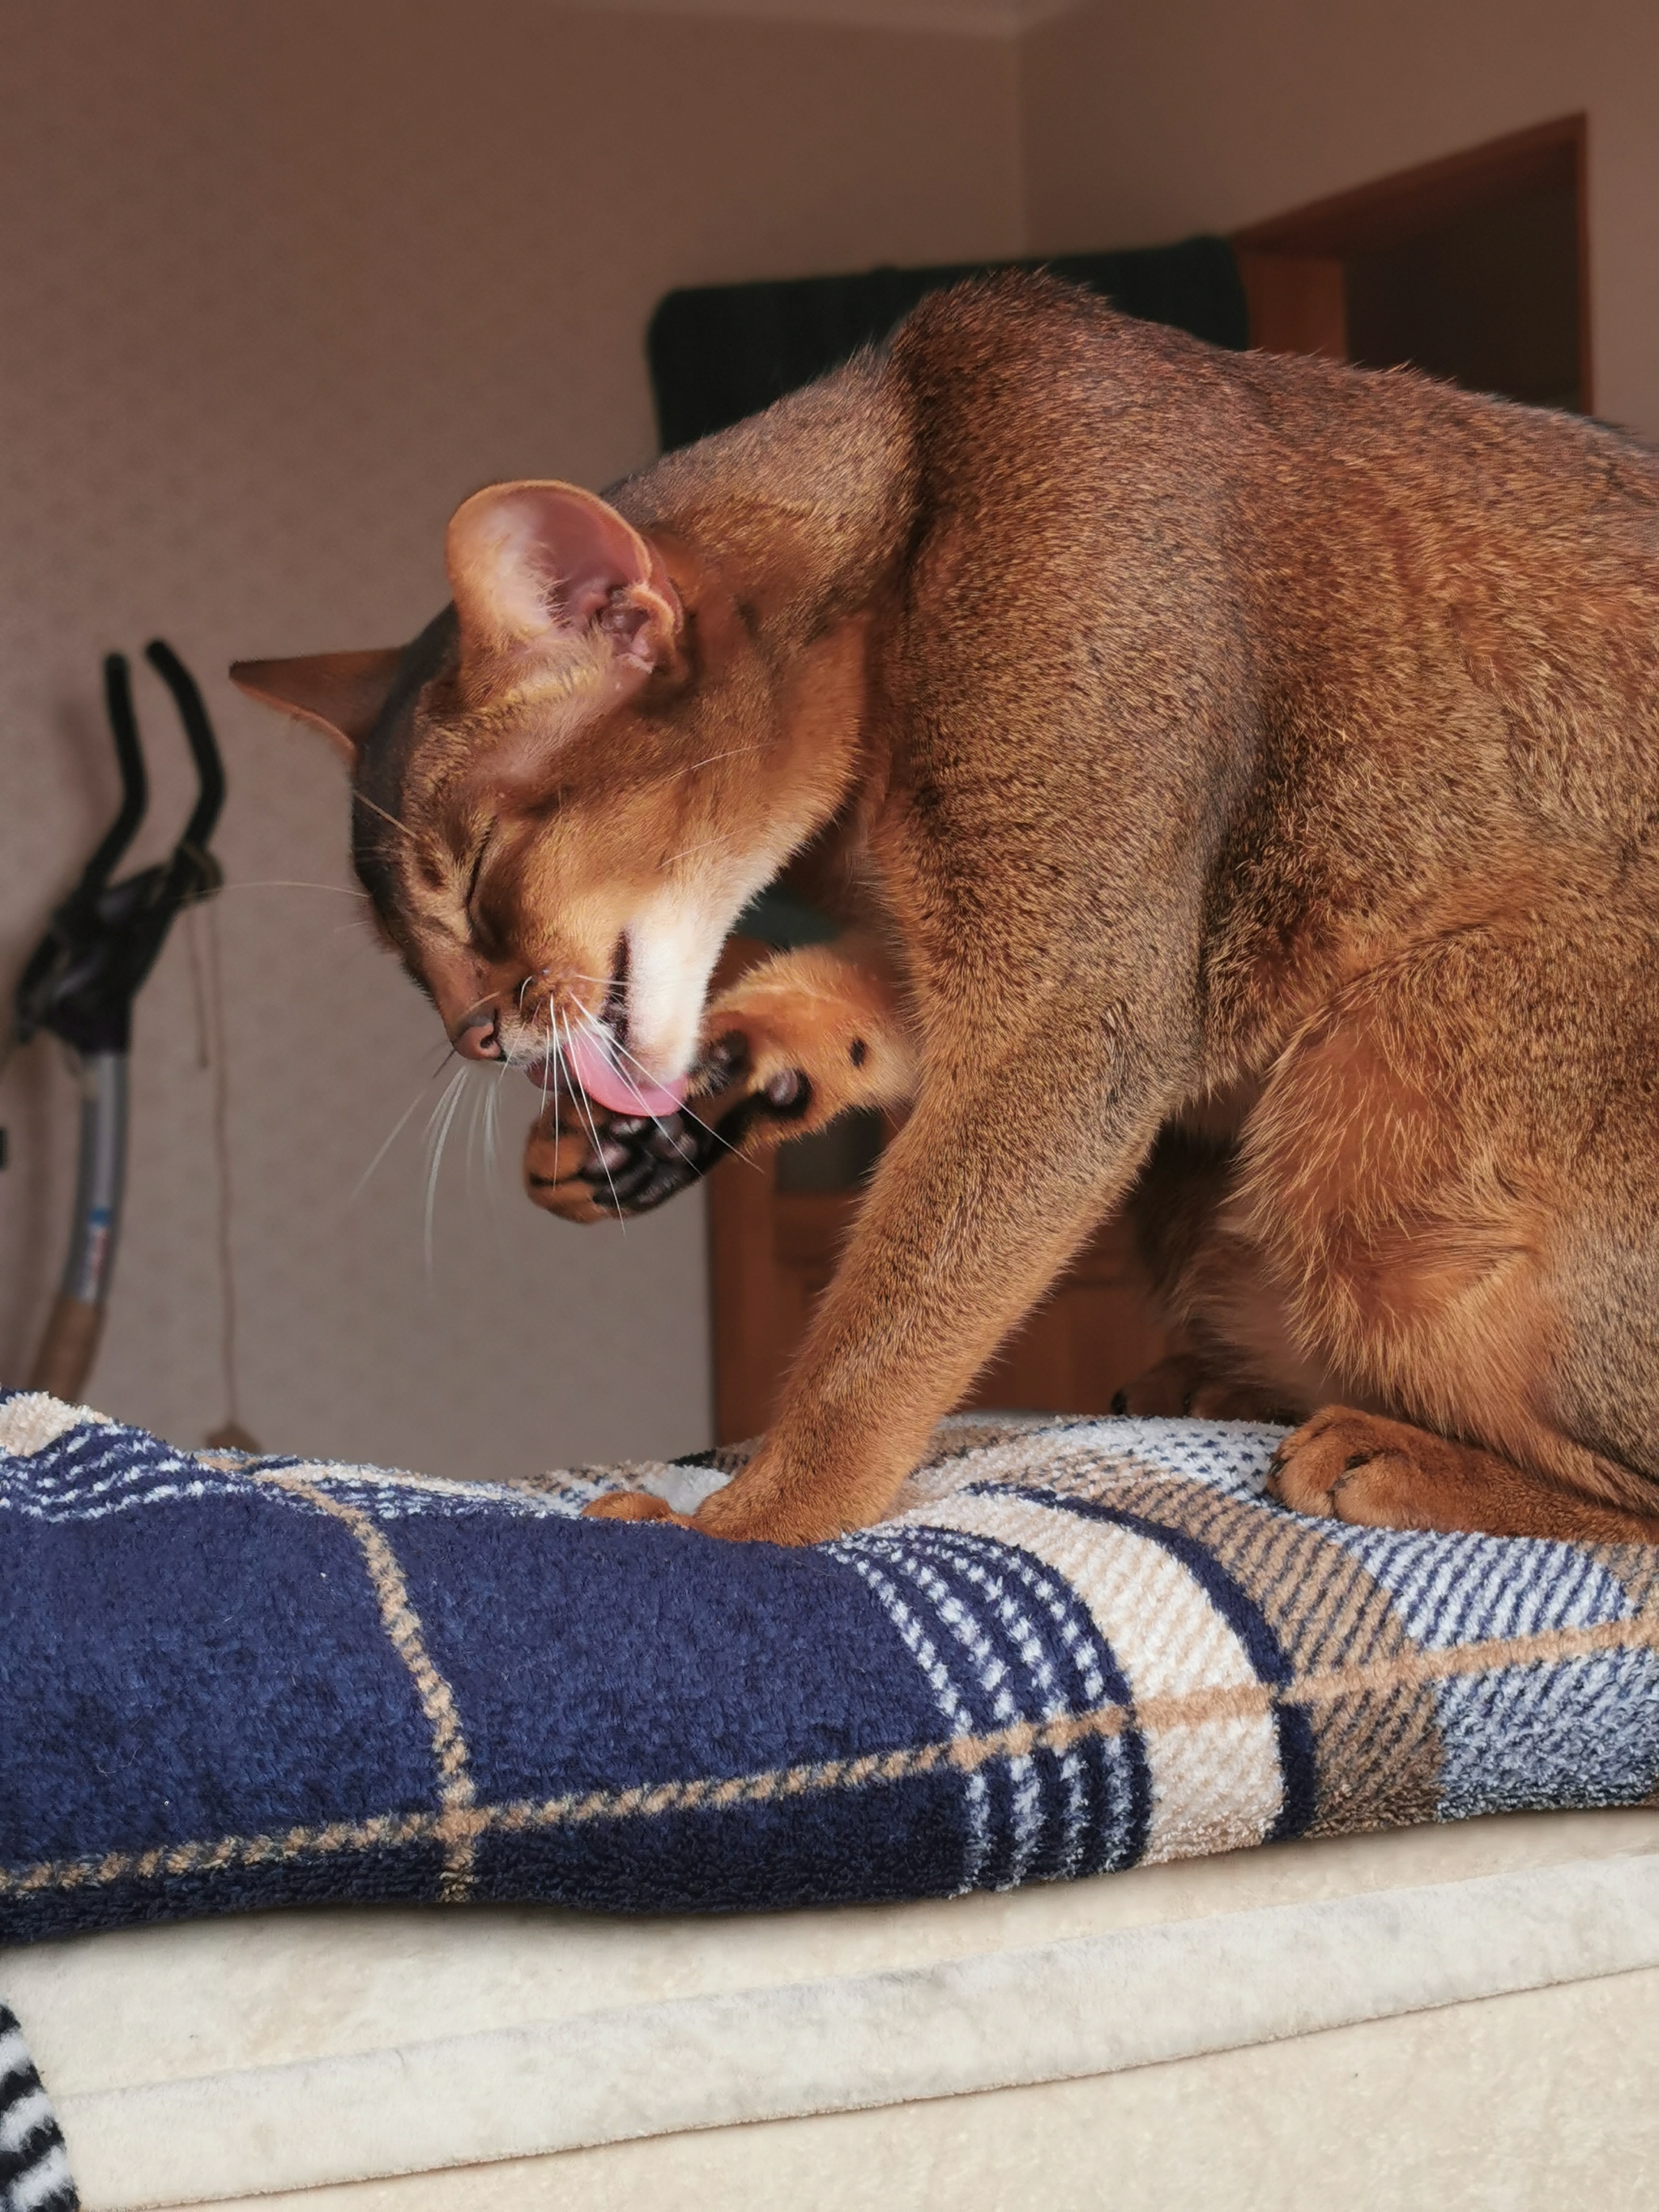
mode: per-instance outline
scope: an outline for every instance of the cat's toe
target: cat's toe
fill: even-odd
[[[651,1493],[622,1491],[607,1492],[590,1502],[583,1510],[583,1518],[637,1522],[670,1522],[683,1526],[690,1525],[684,1516],[675,1515],[666,1502]]]
[[[602,1129],[600,1143],[592,1147],[580,1170],[594,1206],[605,1213],[630,1216],[654,1209],[702,1175],[726,1148],[717,1135],[685,1112],[655,1120],[612,1120]]]
[[[1419,1491],[1432,1486],[1442,1464],[1458,1453],[1459,1449],[1408,1425],[1338,1404],[1324,1407],[1281,1440],[1271,1460],[1267,1488],[1268,1495],[1296,1512],[1366,1526],[1401,1527],[1436,1525],[1419,1518]]]

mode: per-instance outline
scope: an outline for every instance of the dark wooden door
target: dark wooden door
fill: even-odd
[[[713,1172],[708,1185],[713,1287],[717,1441],[736,1442],[766,1427],[781,1376],[805,1333],[814,1301],[828,1283],[860,1201],[860,1185],[811,1188],[782,1187],[774,1163],[762,1170],[735,1158]],[[1169,1338],[1146,1302],[1124,1225],[1111,1220],[1098,1231],[1051,1295],[1000,1352],[965,1401],[969,1406],[1079,1413],[1107,1410],[1116,1390],[1164,1355]]]

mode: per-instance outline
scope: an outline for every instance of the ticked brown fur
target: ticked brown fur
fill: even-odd
[[[715,1156],[705,1122],[752,1150],[858,1104],[907,1104],[760,1452],[696,1517],[714,1534],[805,1542],[878,1517],[946,1409],[1109,1208],[1133,1206],[1154,1281],[1193,1346],[1177,1395],[1229,1411],[1258,1401],[1304,1419],[1279,1453],[1275,1492],[1298,1510],[1399,1525],[1659,1541],[1659,468],[1604,427],[1469,396],[1413,375],[1212,350],[1048,281],[1019,276],[931,298],[880,353],[594,499],[558,485],[503,486],[467,502],[450,530],[455,608],[406,653],[246,665],[246,688],[328,726],[355,750],[359,865],[386,927],[463,1049],[564,1073],[583,1036],[657,1086],[693,1081],[683,1111],[605,1114],[564,1085],[533,1133],[526,1168],[537,1201],[577,1219],[659,1201]],[[704,1000],[721,941],[746,898],[783,866],[850,928],[842,945],[781,957]]]

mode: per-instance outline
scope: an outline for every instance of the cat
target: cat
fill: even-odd
[[[659,1204],[733,1144],[752,1152],[856,1106],[906,1108],[757,1454],[694,1518],[714,1535],[805,1544],[879,1518],[942,1415],[1109,1210],[1130,1204],[1153,1280],[1190,1350],[1127,1395],[1131,1408],[1279,1407],[1299,1424],[1279,1447],[1269,1487],[1286,1506],[1352,1523],[1659,1541],[1659,465],[1639,445],[1595,422],[1319,360],[1220,352],[1044,277],[1004,275],[929,297],[886,343],[759,415],[597,495],[556,482],[500,483],[466,500],[447,530],[453,604],[408,648],[239,665],[244,690],[328,730],[353,763],[355,862],[383,927],[464,1055],[517,1063],[560,1095],[532,1132],[527,1177],[537,1202],[577,1221]],[[713,985],[733,919],[780,872],[848,933]],[[663,1518],[660,1500],[626,1494],[603,1510]]]

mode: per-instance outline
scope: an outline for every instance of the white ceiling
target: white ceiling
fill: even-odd
[[[1009,38],[1083,3],[1081,0],[575,0],[578,6],[614,12],[663,13],[806,22],[902,31],[942,32],[972,36]]]

